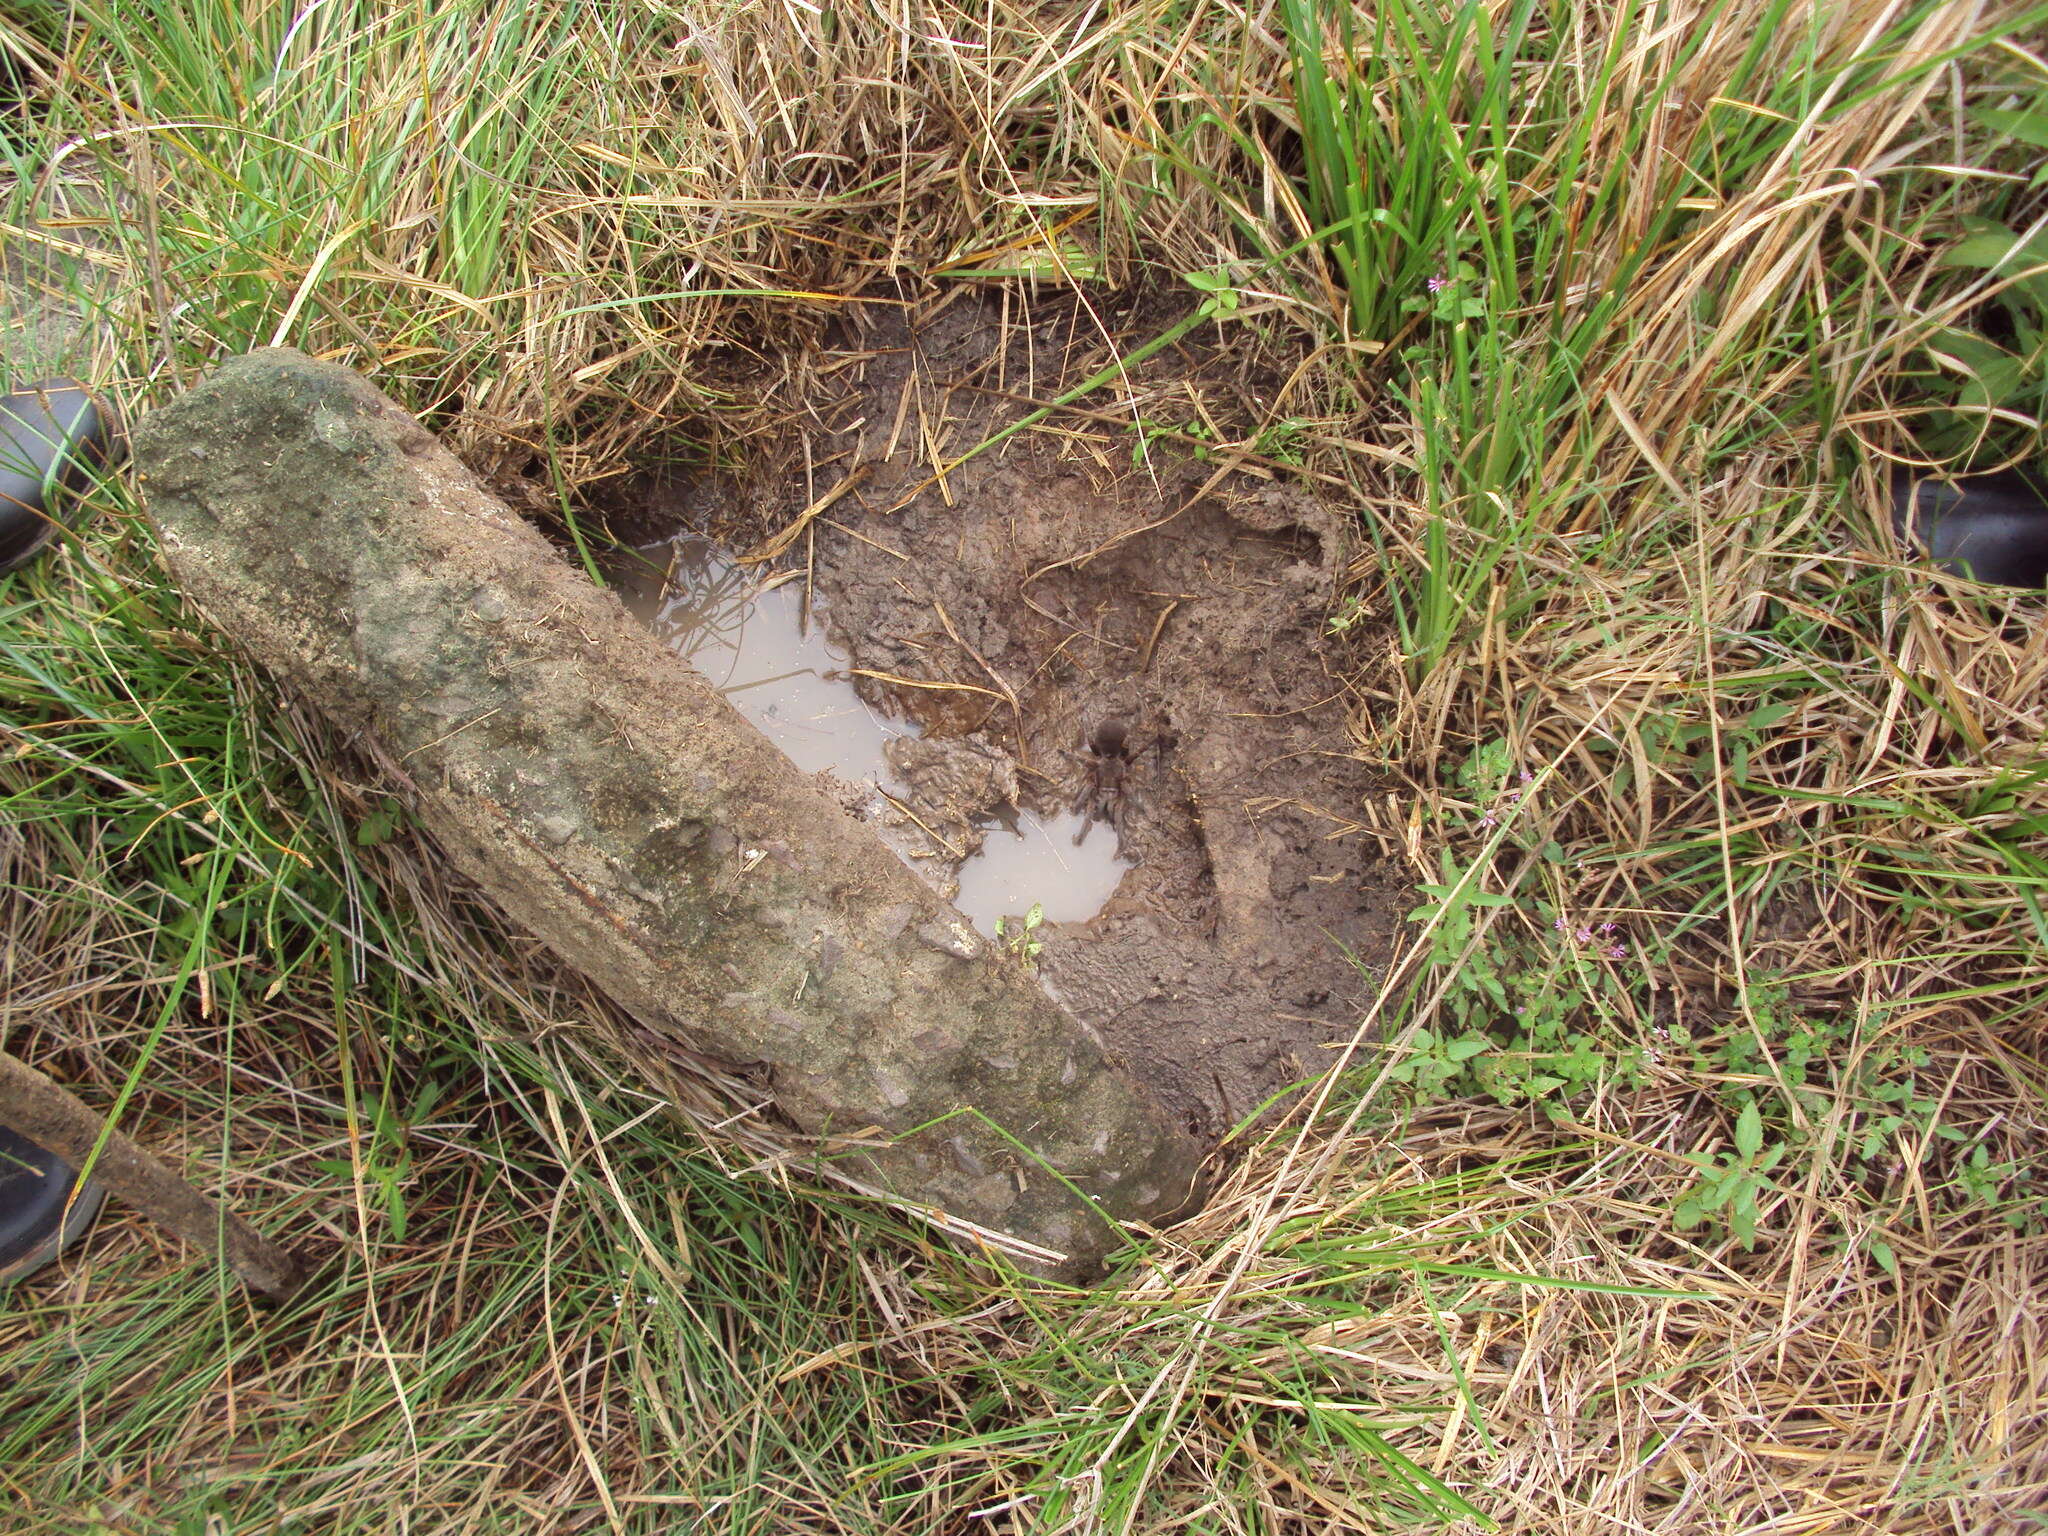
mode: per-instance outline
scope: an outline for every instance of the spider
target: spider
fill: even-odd
[[[1111,717],[1098,725],[1088,740],[1085,752],[1068,754],[1083,766],[1083,782],[1071,809],[1084,819],[1072,843],[1081,846],[1095,822],[1108,822],[1121,844],[1133,800],[1130,772],[1146,752],[1162,752],[1170,743],[1164,735],[1157,735],[1143,747],[1134,744],[1126,722]]]

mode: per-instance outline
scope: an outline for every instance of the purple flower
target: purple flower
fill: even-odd
[[[1594,933],[1590,927],[1579,927],[1574,936],[1577,942],[1583,944],[1591,941]]]
[[[1519,772],[1519,781],[1524,784],[1532,783],[1533,779],[1533,774],[1526,770]]]
[[[1611,933],[1617,928],[1616,922],[1610,921],[1602,923],[1599,927],[1599,931],[1604,934]]]
[[[1449,279],[1440,275],[1433,275],[1427,279],[1426,284],[1428,291],[1433,294],[1443,291],[1449,284]]]
[[[1604,951],[1607,958],[1614,960],[1620,960],[1626,958],[1627,952],[1625,945],[1616,942]]]
[[[1554,920],[1553,927],[1556,932],[1563,933],[1568,931],[1568,923],[1564,917],[1561,915]]]

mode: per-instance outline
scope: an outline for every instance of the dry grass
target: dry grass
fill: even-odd
[[[498,921],[397,822],[374,847],[352,831],[394,808],[372,774],[235,667],[157,585],[132,505],[110,489],[100,532],[0,594],[0,1043],[35,1056],[228,1198],[331,1260],[317,1303],[267,1318],[117,1213],[80,1264],[11,1294],[0,1314],[0,1376],[14,1529],[862,1531],[1363,1531],[1458,1523],[1457,1500],[1519,1531],[2006,1532],[2048,1507],[2041,1145],[2047,1004],[2042,600],[1987,601],[1889,559],[1874,459],[1909,452],[1913,348],[1994,286],[1928,260],[1962,211],[2041,217],[2026,147],[1984,132],[1974,108],[2041,83],[2040,16],[2016,5],[1724,2],[1529,12],[1530,58],[1492,95],[1480,50],[1448,75],[1447,121],[1489,122],[1523,157],[1476,224],[1553,231],[1541,269],[1485,286],[1493,324],[1366,334],[1304,188],[1283,8],[732,5],[614,15],[541,5],[469,6],[451,20],[334,0],[312,11],[83,13],[53,136],[17,165],[13,239],[59,239],[74,214],[98,242],[93,376],[143,404],[228,350],[280,337],[360,366],[434,418],[487,474],[529,476],[581,539],[574,493],[687,432],[692,457],[741,459],[801,430],[806,342],[856,303],[919,302],[973,269],[1058,271],[1151,291],[1213,269],[1241,301],[1218,338],[1287,380],[1261,407],[1214,386],[1193,405],[1256,451],[1290,420],[1311,472],[1372,510],[1385,547],[1357,573],[1364,613],[1441,616],[1363,663],[1360,745],[1406,778],[1378,825],[1442,899],[1318,1106],[1236,1157],[1220,1195],[1095,1299],[997,1279],[797,1167],[738,1079],[692,1061],[650,1073],[661,1097],[716,1133],[701,1145],[618,1072],[631,1029]],[[1618,925],[1627,956],[1582,964],[1574,1021],[1606,1068],[1568,1102],[1412,1101],[1388,1072],[1472,1019],[1475,963],[1550,965],[1548,914]],[[1753,1247],[1716,1218],[1682,1230],[1673,1212],[1740,1149],[1745,1104],[1784,1153],[1759,1184]],[[1455,770],[1492,742],[1532,781],[1503,816]],[[1397,148],[1428,158],[1400,85],[1374,96]],[[1400,361],[1411,343],[1446,365],[1435,396]],[[764,398],[719,383],[781,371]]]
[[[1375,1421],[1427,1426],[1408,1453],[1511,1529],[1995,1531],[2039,1500],[2043,1476],[2037,1250],[1986,1213],[1912,1223],[1907,1281],[1891,1284],[1848,1245],[1814,1245],[1817,1213],[1801,1193],[1785,1198],[1756,1254],[1687,1241],[1667,1228],[1672,1186],[1708,1142],[1686,1088],[1675,1084],[1625,1105],[1594,1103],[1582,1123],[1550,1128],[1504,1111],[1445,1106],[1414,1119],[1391,1148],[1382,1132],[1323,1142],[1290,1170],[1268,1155],[1241,1169],[1234,1195],[1177,1236],[1188,1257],[1160,1278],[1184,1299],[1231,1292],[1219,1318],[1269,1339],[1247,1362],[1355,1402]],[[1159,1475],[1184,1489],[1235,1440],[1288,1433],[1286,1418],[1267,1411],[1273,1386],[1220,1374],[1201,1379],[1180,1454]],[[1278,1468],[1266,1498],[1304,1521],[1371,1530],[1375,1520],[1346,1512],[1347,1482],[1339,1460],[1314,1481]],[[1285,1234],[1239,1274],[1246,1219],[1277,1199]],[[1981,1086],[1996,1070],[1962,1044],[1949,1060]],[[1683,1299],[1565,1288],[1600,1285],[1683,1291]],[[1902,1174],[1887,1195],[1910,1208],[1912,1178]],[[1341,1294],[1346,1314],[1332,1321],[1317,1300]],[[1470,1275],[1545,1277],[1542,1285]]]

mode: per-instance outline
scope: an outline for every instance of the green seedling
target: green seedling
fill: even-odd
[[[1037,934],[1044,921],[1043,903],[1035,903],[1021,919],[1006,916],[997,918],[997,939],[1006,951],[1026,968],[1034,968],[1044,946]]]
[[[1768,1175],[1786,1155],[1789,1146],[1781,1141],[1766,1147],[1763,1118],[1754,1100],[1746,1102],[1736,1121],[1733,1149],[1717,1158],[1701,1160],[1702,1177],[1673,1207],[1672,1224],[1683,1232],[1694,1228],[1710,1217],[1719,1217],[1745,1249],[1754,1249],[1761,1194],[1773,1187]]]

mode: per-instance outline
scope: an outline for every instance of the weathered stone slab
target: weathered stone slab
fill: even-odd
[[[135,460],[170,570],[201,609],[281,680],[400,765],[422,823],[506,912],[596,981],[652,1032],[719,1059],[764,1067],[776,1104],[803,1131],[831,1135],[880,1128],[891,1144],[864,1154],[863,1175],[899,1196],[1058,1253],[1078,1273],[1116,1239],[1108,1218],[1160,1218],[1191,1201],[1200,1148],[1106,1061],[1099,1043],[731,708],[719,694],[490,494],[419,424],[351,372],[278,348],[241,357],[134,429]]]

